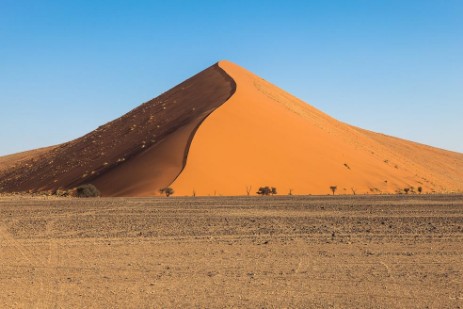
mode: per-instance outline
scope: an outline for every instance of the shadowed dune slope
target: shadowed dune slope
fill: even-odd
[[[47,153],[57,146],[51,146],[49,147],[41,148],[37,149],[13,154],[0,157],[0,173],[5,170],[15,166],[19,166],[23,163],[36,159],[42,155]]]
[[[220,67],[235,80],[237,87],[235,94],[223,105],[211,114],[199,128],[191,144],[186,167],[171,186],[181,195],[232,195],[255,194],[258,187],[267,185],[276,187],[280,194],[330,194],[330,186],[336,186],[338,194],[392,193],[407,187],[422,187],[424,192],[451,192],[463,190],[463,155],[367,131],[342,123],[319,111],[237,65],[224,61],[219,63]]]
[[[27,152],[0,158],[0,192],[54,190],[61,188],[71,188],[86,183],[95,184],[105,196],[146,196],[153,195],[162,187],[169,185],[178,175],[184,166],[189,145],[197,127],[211,112],[226,101],[233,93],[235,89],[234,81],[216,64],[152,100],[143,104],[125,115],[98,128],[89,134],[70,142],[39,151]]]

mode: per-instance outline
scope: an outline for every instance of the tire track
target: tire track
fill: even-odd
[[[50,264],[41,260],[35,253],[30,250],[23,244],[12,236],[5,227],[5,223],[0,223],[0,248],[2,249],[9,246],[13,247],[26,262],[34,274],[41,269],[47,272],[50,267]],[[49,305],[50,295],[52,288],[50,276],[44,276],[41,274],[33,276],[37,281],[39,288],[40,293],[40,297],[35,297],[34,308],[46,308],[50,307]],[[31,244],[33,247],[35,246]]]

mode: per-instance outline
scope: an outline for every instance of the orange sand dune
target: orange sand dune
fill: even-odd
[[[94,183],[105,196],[150,196],[158,194],[159,189],[170,185],[178,195],[236,195],[255,194],[259,186],[274,186],[280,194],[330,194],[330,186],[337,186],[337,194],[393,193],[406,187],[422,187],[424,192],[463,192],[463,154],[451,152],[375,133],[345,124],[334,119],[238,66],[226,61],[222,61],[121,117],[76,140],[49,148],[0,158],[0,191],[30,191],[66,189],[85,183]]]
[[[392,193],[405,187],[423,187],[425,192],[435,191],[446,192],[463,191],[463,154],[454,153],[370,132],[339,122],[238,66],[224,60],[218,64],[235,80],[237,87],[235,94],[200,126],[193,140],[185,169],[172,185],[178,194],[189,195],[194,191],[197,195],[244,195],[249,191],[254,194],[259,186],[267,185],[276,187],[281,194],[325,194],[330,192],[330,186],[337,186],[337,193]]]
[[[205,70],[152,100],[143,104],[125,115],[96,129],[92,132],[78,139],[41,151],[29,152],[0,158],[0,192],[33,191],[68,189],[87,183],[95,184],[105,196],[148,196],[156,194],[161,188],[169,185],[183,169],[188,149],[196,129],[205,118],[233,94],[235,87],[234,81],[216,64]]]
[[[57,146],[50,146],[52,147],[47,147],[18,153],[4,156],[0,157],[0,173],[4,170],[21,164],[24,162],[34,160],[34,158],[40,157],[43,154],[45,154]]]

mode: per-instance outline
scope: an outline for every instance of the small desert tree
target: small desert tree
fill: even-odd
[[[266,187],[260,187],[258,191],[256,193],[263,196],[266,195],[270,195],[272,193],[272,189],[268,186],[264,186]]]
[[[417,190],[419,193],[420,195],[422,193],[423,189],[420,185],[417,189]]]
[[[159,190],[161,194],[165,194],[166,196],[167,197],[168,197],[173,194],[174,194],[174,190],[170,187],[164,187],[166,188],[162,188]]]
[[[409,193],[410,189],[411,188],[404,188],[404,191],[407,195]]]
[[[277,194],[277,189],[275,187],[271,187],[271,194],[273,195]]]
[[[331,190],[333,195],[334,195],[336,190],[337,190],[337,186],[330,186],[330,190]]]

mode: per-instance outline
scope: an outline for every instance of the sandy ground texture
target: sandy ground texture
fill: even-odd
[[[463,308],[463,196],[423,196],[283,197],[127,198],[90,199],[0,198],[0,308],[248,308]]]

